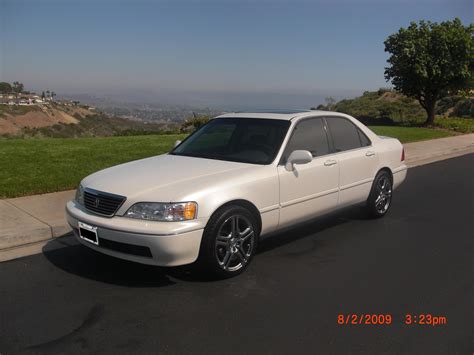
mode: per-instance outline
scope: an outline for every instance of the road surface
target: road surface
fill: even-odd
[[[473,354],[473,244],[474,154],[409,169],[407,181],[395,194],[392,209],[384,219],[366,220],[357,208],[324,217],[303,226],[274,235],[261,242],[258,254],[245,274],[233,279],[217,281],[196,275],[186,269],[166,269],[130,263],[98,254],[77,244],[70,236],[49,244],[42,254],[0,264],[0,353],[148,353],[152,352],[209,354],[247,353],[270,354],[306,353],[460,353]],[[383,325],[337,324],[340,313],[344,323],[350,314],[391,315],[392,323]],[[430,314],[446,324],[435,325],[405,324],[406,313],[414,316]]]

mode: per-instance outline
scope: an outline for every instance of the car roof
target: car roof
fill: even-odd
[[[251,118],[268,119],[291,120],[295,118],[314,116],[326,115],[331,114],[335,114],[335,112],[315,110],[265,110],[261,111],[251,111],[231,112],[225,113],[216,117],[217,118]]]

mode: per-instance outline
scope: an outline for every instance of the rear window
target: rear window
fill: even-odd
[[[327,123],[333,140],[334,148],[336,152],[344,151],[358,148],[370,145],[370,140],[351,122],[348,119],[336,117],[327,117]]]

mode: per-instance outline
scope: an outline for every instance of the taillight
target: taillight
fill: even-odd
[[[405,153],[404,148],[402,148],[401,161],[404,161],[405,159]]]

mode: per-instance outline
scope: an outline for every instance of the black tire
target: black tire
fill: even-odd
[[[373,182],[372,188],[366,203],[366,210],[369,216],[373,218],[380,218],[384,216],[388,211],[391,205],[392,200],[393,184],[392,177],[390,173],[382,169],[376,176]]]
[[[222,208],[213,215],[205,227],[197,264],[202,271],[209,272],[216,276],[223,278],[233,277],[242,273],[249,265],[256,251],[259,234],[258,224],[255,217],[246,209],[237,205],[230,205]]]

